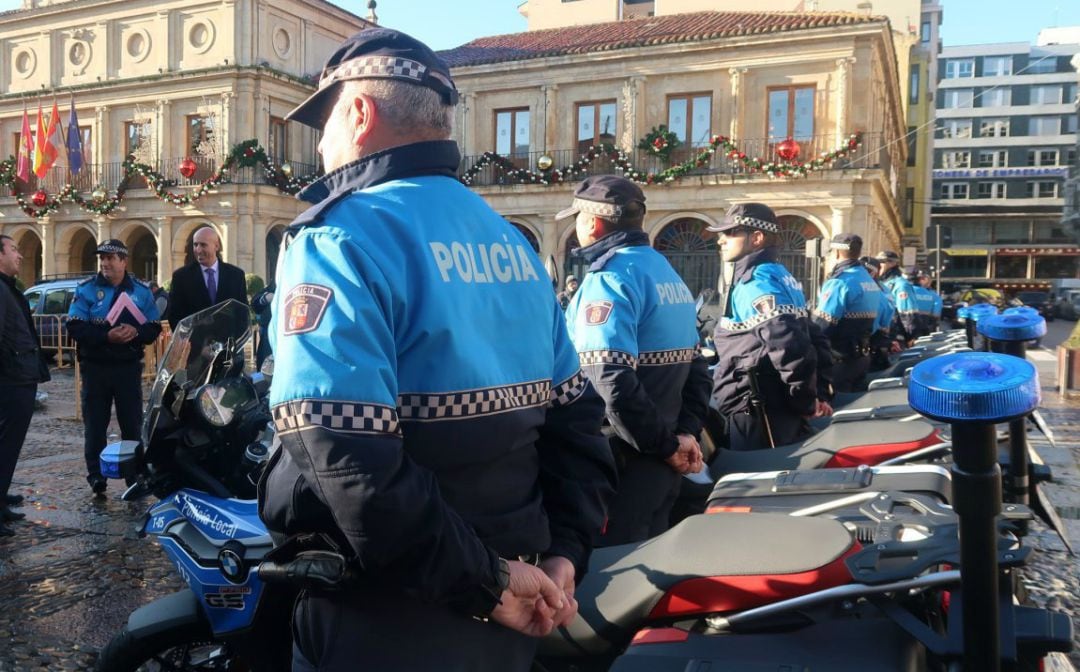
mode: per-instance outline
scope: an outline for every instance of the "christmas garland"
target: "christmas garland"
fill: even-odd
[[[102,187],[95,188],[89,199],[82,196],[74,186],[67,184],[54,197],[40,190],[29,198],[17,190],[15,160],[13,156],[0,162],[0,185],[8,186],[21,209],[30,217],[40,218],[57,211],[63,202],[71,202],[94,214],[107,215],[120,205],[133,178],[141,177],[157,198],[181,207],[193,204],[213,189],[229,181],[230,172],[240,168],[253,167],[262,164],[266,181],[283,193],[293,195],[316,179],[318,175],[293,176],[291,166],[287,164],[277,165],[267,155],[264,148],[254,139],[239,143],[233,147],[220,167],[193,189],[184,193],[172,191],[177,182],[166,177],[148,164],[137,162],[134,156],[129,155],[123,162],[123,177],[112,196]]]
[[[666,127],[666,125],[661,125],[654,128],[642,138],[637,147],[659,157],[666,162],[670,157],[671,152],[681,145],[677,135]]]
[[[849,136],[842,146],[808,161],[769,161],[747,156],[729,137],[716,135],[690,159],[659,172],[652,173],[640,170],[632,164],[628,155],[620,149],[608,144],[591,147],[573,163],[561,168],[553,168],[535,172],[515,166],[509,158],[487,151],[462,176],[461,181],[469,186],[485,165],[493,165],[509,178],[512,183],[549,185],[573,181],[588,174],[588,168],[597,158],[606,157],[630,180],[646,185],[670,183],[708,164],[715,153],[719,152],[744,166],[752,173],[762,173],[772,178],[805,176],[810,172],[826,169],[855,150],[862,143],[862,133],[858,132]]]

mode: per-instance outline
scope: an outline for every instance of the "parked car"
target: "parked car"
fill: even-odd
[[[1063,291],[1055,304],[1055,314],[1058,318],[1074,321],[1080,317],[1080,290],[1071,289]]]
[[[55,279],[47,279],[32,286],[24,292],[38,328],[43,353],[47,355],[54,354],[57,347],[67,339],[66,325],[67,316],[77,285],[86,277],[81,275],[77,277],[66,277]]]
[[[1027,306],[1037,309],[1047,322],[1054,320],[1054,304],[1048,291],[1021,291],[1016,294],[1015,299]]]

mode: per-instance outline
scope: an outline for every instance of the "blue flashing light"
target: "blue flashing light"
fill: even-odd
[[[1010,312],[1010,309],[999,315],[992,315],[978,322],[978,332],[985,337],[997,341],[1026,341],[1040,338],[1047,333],[1046,320],[1035,311],[1033,315],[1025,311]]]
[[[981,303],[968,307],[967,318],[977,323],[981,319],[990,315],[996,315],[998,312],[997,307],[988,303]]]
[[[909,404],[919,413],[932,419],[948,422],[977,422],[998,423],[1025,416],[1038,407],[1041,397],[1037,371],[1029,361],[1009,355],[980,352],[964,352],[938,356],[919,363],[912,369],[908,395]]]

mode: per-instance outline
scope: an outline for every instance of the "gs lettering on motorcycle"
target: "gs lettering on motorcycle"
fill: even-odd
[[[245,610],[246,596],[252,592],[250,588],[246,587],[228,586],[216,586],[217,592],[208,592],[204,594],[204,598],[207,604],[210,608],[220,609]]]
[[[539,281],[539,276],[533,264],[534,254],[523,245],[510,243],[508,237],[504,235],[502,243],[496,242],[485,244],[462,243],[455,241],[449,243],[431,242],[429,246],[437,269],[443,282],[452,282],[452,272],[460,282],[473,284],[522,282]]]

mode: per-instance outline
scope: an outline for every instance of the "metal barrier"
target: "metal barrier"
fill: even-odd
[[[33,319],[39,335],[39,346],[43,352],[54,352],[56,368],[64,368],[70,364],[65,362],[64,354],[70,355],[71,362],[75,362],[75,344],[68,334],[66,327],[68,316],[61,314],[52,314],[48,315],[33,315]]]

